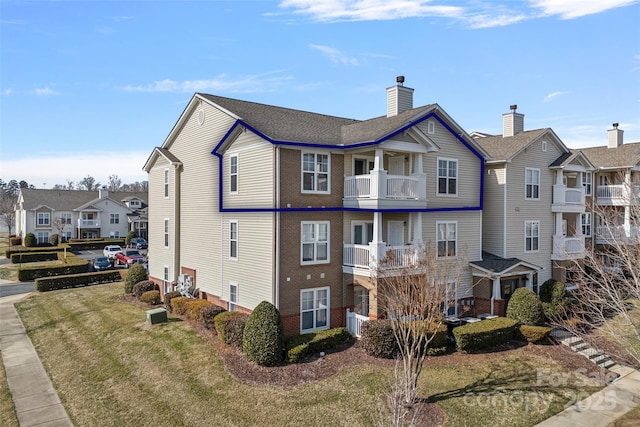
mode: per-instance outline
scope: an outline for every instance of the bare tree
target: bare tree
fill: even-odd
[[[457,257],[439,256],[432,244],[417,247],[413,252],[397,254],[391,250],[381,262],[377,274],[378,301],[391,323],[393,333],[399,346],[401,365],[399,384],[394,386],[396,395],[391,401],[398,399],[405,407],[412,407],[417,401],[418,380],[427,354],[427,347],[434,337],[434,332],[442,326],[449,308],[453,306],[455,299],[455,286],[460,283],[462,273],[468,266],[466,257],[459,253]]]
[[[554,322],[581,336],[587,341],[598,347],[606,345],[606,351],[628,363],[640,366],[640,186],[627,183],[617,187],[619,198],[623,199],[622,208],[609,206],[596,206],[595,214],[597,224],[594,235],[598,237],[598,242],[605,243],[596,245],[593,249],[588,249],[584,259],[576,261],[573,267],[580,282],[579,288],[571,293],[575,303],[568,306]]]
[[[58,230],[58,243],[62,243],[63,232],[67,224],[66,220],[64,219],[60,216],[56,217],[55,217],[51,224]]]
[[[77,184],[78,189],[81,189],[89,191],[94,191],[100,188],[100,183],[95,181],[95,180],[92,176],[88,175],[80,181]]]
[[[12,180],[7,183],[0,179],[0,222],[6,226],[10,235],[12,234],[15,229],[15,224],[16,218],[15,211],[19,193],[22,188],[34,188],[34,186],[29,184],[23,180],[19,182],[15,180]]]
[[[107,188],[109,191],[113,192],[117,191],[121,189],[122,183],[121,179],[118,178],[118,175],[114,174],[108,177],[108,183]]]

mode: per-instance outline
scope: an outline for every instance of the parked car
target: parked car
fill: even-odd
[[[93,260],[93,267],[94,271],[103,271],[111,268],[112,264],[110,260],[106,257],[98,257]]]
[[[140,254],[138,250],[134,249],[127,249],[122,252],[115,254],[115,260],[117,264],[123,264],[127,266],[128,269],[131,266],[136,263],[144,263],[144,256]]]
[[[108,258],[108,259],[113,260],[116,258],[116,254],[124,252],[121,246],[117,245],[109,245],[104,247],[103,251],[103,255]]]
[[[147,249],[148,245],[147,241],[143,238],[139,237],[137,237],[130,240],[130,246],[135,248],[138,249]]]

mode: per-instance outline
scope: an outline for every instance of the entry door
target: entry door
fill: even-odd
[[[404,246],[404,221],[388,221],[387,223],[388,231],[387,242],[389,246]]]
[[[402,176],[405,174],[404,171],[404,163],[405,157],[403,156],[395,156],[389,158],[389,175],[398,175]]]

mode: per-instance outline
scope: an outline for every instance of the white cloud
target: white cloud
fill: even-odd
[[[344,53],[334,48],[322,45],[310,44],[309,47],[315,50],[319,51],[325,56],[330,59],[330,61],[337,64],[348,65],[358,65],[359,63],[357,59],[348,56]]]
[[[547,102],[552,100],[557,97],[565,94],[566,93],[561,91],[557,91],[549,94],[544,97],[544,102]]]
[[[584,16],[603,12],[612,9],[631,5],[637,3],[638,0],[529,0],[531,6],[541,10],[543,14],[547,16],[554,15],[559,15],[561,19],[572,19]]]
[[[241,93],[269,92],[291,81],[293,77],[282,75],[280,71],[275,71],[269,73],[245,76],[233,79],[225,74],[221,74],[211,79],[177,81],[169,79],[158,81],[145,85],[128,85],[120,88],[123,90],[134,92],[172,92],[183,93],[204,92],[208,91],[220,93],[222,92]]]
[[[37,88],[32,91],[32,93],[38,96],[46,96],[58,95],[62,94],[58,91],[52,89],[48,86],[44,86],[46,87]]]

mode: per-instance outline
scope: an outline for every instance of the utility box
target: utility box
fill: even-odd
[[[162,308],[155,308],[157,309],[147,310],[146,313],[146,318],[148,323],[153,324],[167,322],[167,313],[166,309]]]

